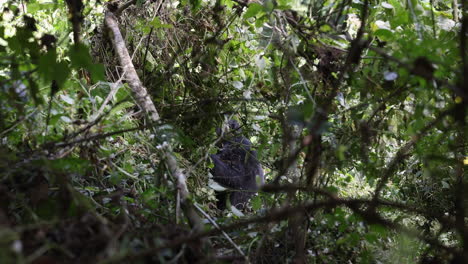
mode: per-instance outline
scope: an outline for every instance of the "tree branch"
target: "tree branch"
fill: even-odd
[[[126,81],[131,89],[137,103],[147,116],[154,130],[160,122],[160,118],[155,106],[146,89],[142,84],[137,74],[122,36],[119,29],[116,16],[108,10],[105,15],[105,24],[111,33],[113,46],[118,57],[121,65],[124,71],[124,76]],[[180,196],[180,202],[185,215],[187,218],[190,225],[195,231],[200,232],[203,230],[203,223],[200,217],[196,212],[189,198],[189,192],[186,183],[186,177],[182,171],[178,166],[177,162],[168,143],[163,143],[164,148],[160,148],[165,159],[166,164],[172,175],[175,179],[177,188]]]

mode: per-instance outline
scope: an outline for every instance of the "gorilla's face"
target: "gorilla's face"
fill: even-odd
[[[233,133],[238,134],[242,132],[242,129],[240,129],[240,125],[236,120],[232,119],[231,118],[228,122],[223,124],[221,128],[217,128],[216,131],[217,135],[220,136],[224,130],[224,134],[231,133]]]
[[[228,125],[231,131],[237,130],[241,128],[240,127],[239,123],[235,120],[232,119],[228,121]]]

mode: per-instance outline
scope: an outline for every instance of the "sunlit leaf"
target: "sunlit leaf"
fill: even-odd
[[[263,7],[261,4],[257,3],[251,3],[248,8],[243,17],[245,19],[246,19],[259,15],[263,11]]]

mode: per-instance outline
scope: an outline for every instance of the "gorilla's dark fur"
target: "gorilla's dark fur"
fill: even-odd
[[[246,138],[241,135],[241,131],[239,123],[234,120],[229,120],[227,129],[220,144],[218,153],[210,156],[214,164],[214,168],[212,169],[213,179],[222,186],[230,189],[223,192],[217,192],[218,203],[217,205],[219,209],[224,209],[226,205],[226,200],[229,196],[231,204],[240,210],[244,209],[251,196],[255,194],[258,189],[257,182],[257,176],[262,184],[264,175],[263,170],[258,160],[256,151],[251,150],[251,142]],[[222,133],[222,129],[218,127],[217,132],[219,137]]]

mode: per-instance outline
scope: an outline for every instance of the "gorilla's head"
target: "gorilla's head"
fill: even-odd
[[[230,133],[233,134],[240,134],[242,131],[241,127],[240,129],[240,125],[237,120],[231,119],[221,127],[216,129],[216,132],[218,136],[221,136],[223,130],[224,130],[224,134]]]

